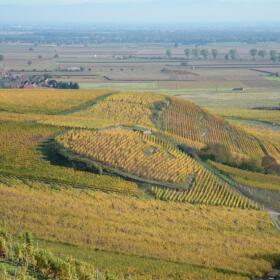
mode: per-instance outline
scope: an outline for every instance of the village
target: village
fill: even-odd
[[[1,71],[0,72],[0,88],[6,89],[17,88],[25,89],[28,88],[44,88],[67,89],[79,89],[79,84],[75,82],[64,82],[51,79],[51,76],[47,74],[40,75],[36,75],[20,74],[16,72],[9,70],[3,70]]]

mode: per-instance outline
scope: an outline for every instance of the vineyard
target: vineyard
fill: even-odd
[[[272,131],[265,129],[257,129],[249,126],[245,126],[246,132],[250,133],[256,137],[262,144],[266,152],[270,157],[274,158],[276,162],[280,165],[280,132],[278,131]]]
[[[156,185],[150,192],[159,199],[197,204],[220,205],[231,207],[250,208],[258,208],[253,202],[240,195],[225,182],[201,165],[194,159],[174,146],[177,142],[201,150],[212,144],[220,144],[236,158],[249,160],[251,157],[261,159],[264,155],[262,150],[255,138],[251,134],[260,137],[251,131],[229,125],[220,118],[213,116],[190,102],[155,94],[116,93],[108,95],[106,92],[98,91],[91,94],[87,91],[84,98],[96,98],[105,94],[97,103],[85,108],[75,105],[82,108],[66,115],[26,114],[21,114],[5,112],[1,113],[3,120],[15,122],[19,124],[4,125],[1,133],[2,145],[8,157],[4,158],[1,170],[12,173],[14,169],[20,170],[18,175],[29,176],[33,174],[43,174],[48,179],[57,180],[61,183],[69,182],[85,187],[131,193],[137,193],[137,185],[114,176],[100,175],[52,165],[47,165],[39,157],[39,152],[34,150],[41,141],[63,130],[61,127],[85,128],[77,130],[71,130],[57,137],[56,141],[69,151],[96,162],[106,168],[112,168],[117,175]],[[122,128],[116,129],[105,129],[119,123],[128,125],[149,127],[152,131],[142,132]],[[278,143],[262,138],[262,142],[266,149],[277,159]],[[38,101],[34,102],[32,112],[42,104]],[[18,151],[18,159],[16,163],[11,151]],[[21,122],[31,122],[37,124],[21,126]],[[105,128],[100,130],[87,130],[87,128]],[[62,92],[61,101],[67,94]],[[19,126],[19,131],[11,128]],[[11,164],[6,163],[9,156]],[[175,189],[184,189],[184,193]],[[64,109],[71,107],[64,105]],[[274,134],[270,139],[275,139]],[[21,145],[25,150],[20,149]]]
[[[249,199],[230,190],[229,186],[225,184],[223,185],[218,185],[214,182],[210,180],[213,178],[207,178],[202,185],[196,184],[191,190],[183,192],[175,191],[177,190],[164,189],[157,187],[152,187],[151,191],[155,196],[156,198],[167,201],[183,202],[195,204],[203,204],[217,206],[222,206],[238,208],[246,209],[247,208],[255,209],[259,209],[258,205]]]
[[[0,89],[0,111],[6,111],[18,113],[27,113],[50,114],[54,114],[62,112],[78,106],[91,100],[104,95],[109,91],[101,90],[92,91],[86,90],[77,91],[65,90],[50,90],[42,89],[26,90],[28,91],[18,89],[6,90]]]
[[[163,130],[182,139],[186,139],[186,142],[189,146],[190,140],[194,143],[194,147],[199,148],[203,145],[216,144],[222,145],[235,157],[243,157],[245,160],[254,157],[260,158],[263,156],[263,152],[257,142],[251,136],[241,129],[231,126],[222,119],[211,115],[197,106],[187,101],[171,98],[170,100],[170,104],[167,109],[163,111]]]
[[[117,169],[139,177],[161,182],[167,182],[174,183],[174,187],[185,189],[185,191],[180,191],[169,189],[163,189],[159,187],[154,187],[150,190],[156,197],[165,200],[221,206],[248,208],[259,208],[256,204],[232,190],[228,184],[222,182],[213,174],[200,165],[196,161],[167,142],[161,140],[152,135],[147,135],[142,132],[137,132],[119,128],[117,129],[95,131],[81,130],[72,130],[60,135],[56,139],[57,143],[63,146],[65,149],[81,156],[81,158],[86,157],[104,165],[108,165]]]
[[[12,90],[10,96],[7,91],[0,92],[0,231],[4,229],[16,235],[20,231],[31,231],[40,245],[53,248],[55,254],[64,258],[71,255],[75,259],[87,261],[100,269],[99,279],[108,270],[115,274],[116,278],[142,280],[150,279],[231,280],[248,280],[272,270],[279,255],[280,242],[279,235],[264,208],[266,204],[278,210],[280,183],[278,175],[253,169],[246,166],[237,167],[205,153],[212,149],[226,158],[230,153],[232,161],[251,161],[259,166],[267,159],[273,158],[279,164],[280,139],[278,130],[257,128],[240,124],[233,125],[190,102],[178,98],[155,94],[126,92],[116,93],[105,91],[72,91],[37,90],[24,92]],[[10,276],[10,266],[1,265],[1,236],[0,232],[0,273]]]
[[[246,280],[270,270],[273,263],[274,256],[280,253],[280,239],[266,212],[249,209],[241,209],[188,204],[171,202],[167,203],[159,200],[141,199],[112,193],[81,191],[68,188],[54,189],[35,185],[31,187],[23,183],[13,187],[0,183],[0,213],[1,217],[0,226],[5,226],[11,233],[17,233],[19,229],[32,232],[36,236],[46,240],[56,241],[53,246],[61,244],[71,244],[75,246],[73,252],[79,253],[80,248],[88,248],[87,254],[117,251],[117,258],[109,254],[105,261],[107,270],[111,266],[110,272],[113,268],[118,272],[131,273],[133,279],[142,280],[154,277],[161,280],[176,279],[176,274],[180,273],[182,279],[200,280],[205,279],[230,280]],[[123,264],[130,261],[120,262],[118,267],[118,258],[132,253],[142,257],[128,266]],[[153,270],[142,270],[154,259],[158,261],[153,263],[157,269]],[[159,261],[167,261],[162,269],[158,269]],[[99,267],[96,258],[89,259]]]
[[[165,98],[163,95],[149,94],[143,93],[139,94],[131,93],[118,93],[108,97],[102,102],[84,111],[75,115],[82,116],[89,116],[93,118],[101,118],[106,120],[110,120],[114,122],[114,124],[131,125],[136,125],[150,127],[154,127],[152,120],[152,114],[151,110],[154,104],[161,101]]]
[[[124,129],[113,129],[109,130],[92,131],[82,130],[77,131],[73,130],[66,133],[56,138],[57,142],[62,145],[67,149],[79,155],[88,157],[93,160],[129,173],[141,177],[153,180],[174,183],[185,183],[187,188],[187,177],[193,175],[199,170],[199,166],[192,159],[181,152],[170,144],[162,141],[155,137],[141,132],[136,132]]]
[[[115,176],[100,175],[73,169],[63,165],[55,164],[51,164],[48,158],[54,158],[58,157],[46,146],[45,141],[63,130],[59,128],[26,122],[5,122],[1,123],[0,136],[1,141],[0,146],[1,155],[0,160],[0,174],[7,175],[11,180],[18,179],[22,180],[31,179],[37,181],[48,182],[50,181],[56,183],[57,186],[65,185],[82,188],[96,189],[100,190],[118,192],[129,194],[135,194],[139,193],[136,184]],[[48,159],[44,157],[44,153],[47,153]]]

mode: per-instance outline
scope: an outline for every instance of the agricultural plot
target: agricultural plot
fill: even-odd
[[[68,151],[90,159],[94,161],[120,170],[132,175],[160,182],[167,182],[177,184],[182,184],[182,188],[188,188],[189,186],[187,182],[188,176],[194,176],[199,169],[199,165],[193,160],[168,143],[162,141],[154,136],[146,135],[141,132],[136,132],[125,129],[107,129],[109,130],[91,131],[83,130],[77,131],[73,130],[61,135],[56,138],[57,143],[61,145]]]
[[[124,172],[129,177],[140,180],[149,179],[144,181],[150,183],[184,190],[181,192],[174,190],[166,190],[156,187],[152,188],[151,192],[158,198],[166,200],[234,207],[247,208],[259,208],[256,204],[232,190],[229,185],[220,181],[217,177],[200,165],[193,159],[180,151],[170,144],[159,139],[154,136],[146,135],[141,132],[135,132],[124,129],[114,129],[110,130],[91,131],[83,130],[73,130],[60,135],[56,139],[57,143],[64,148],[62,154],[69,153],[68,157],[71,157],[71,153],[80,156],[81,161],[89,159],[98,164],[115,168],[117,174]]]
[[[220,118],[215,117],[191,103],[173,98],[169,98],[170,105],[163,112],[162,116],[163,130],[182,139],[187,139],[186,142],[189,146],[191,144],[190,140],[194,143],[194,147],[199,148],[204,145],[206,146],[215,144],[224,146],[235,160],[248,161],[252,158],[260,159],[263,155],[262,149],[254,138],[242,130],[230,125]]]
[[[24,90],[20,89],[6,90],[0,89],[0,111],[5,111],[19,113],[51,114],[55,114],[71,109],[78,107],[82,104],[95,99],[100,96],[105,95],[109,91],[103,90],[90,91],[84,90],[79,91],[71,90],[60,90],[42,89]]]
[[[99,192],[79,191],[68,189],[51,190],[51,188],[31,187],[22,183],[12,187],[2,183],[0,187],[0,214],[2,218],[0,224],[13,233],[18,232],[19,228],[24,231],[31,231],[35,237],[58,242],[75,245],[74,251],[80,258],[84,247],[101,254],[103,249],[109,256],[106,260],[106,266],[123,275],[130,273],[133,279],[141,280],[155,276],[161,280],[169,278],[174,279],[179,275],[184,279],[248,280],[254,275],[260,275],[269,270],[274,263],[274,257],[279,254],[280,242],[279,234],[270,221],[267,213],[260,211],[196,205],[141,199],[111,193],[107,194]],[[118,266],[118,260],[123,254],[127,257],[141,256],[143,260],[131,261],[131,267],[123,264]],[[151,257],[157,265],[165,261],[170,270],[156,268],[151,271],[144,269],[150,261]],[[110,252],[118,252],[118,256],[110,255]]]
[[[46,126],[27,122],[6,122],[1,123],[0,136],[1,141],[0,146],[1,155],[0,160],[0,174],[5,174],[15,178],[30,179],[38,181],[46,182],[50,181],[58,185],[66,185],[79,188],[95,188],[100,190],[121,192],[133,194],[139,193],[136,184],[122,179],[118,177],[108,176],[103,176],[87,172],[76,170],[69,166],[62,165],[61,158],[57,157],[51,146],[49,146],[48,139],[54,135],[62,131],[61,128]]]
[[[264,209],[279,209],[280,181],[277,171],[280,161],[279,111],[257,110],[252,108],[279,106],[280,81],[258,71],[279,72],[279,63],[270,62],[269,50],[275,49],[279,53],[280,43],[217,43],[199,46],[169,43],[116,43],[123,35],[110,44],[102,41],[113,34],[95,34],[96,43],[80,44],[84,40],[76,40],[81,35],[67,31],[65,43],[61,32],[58,37],[59,44],[43,43],[47,38],[41,38],[39,44],[0,42],[0,54],[4,56],[0,67],[22,77],[49,75],[53,79],[66,82],[76,81],[83,90],[0,90],[0,279],[7,276],[17,280],[29,276],[39,277],[38,270],[48,278],[55,278],[52,268],[68,277],[69,268],[73,274],[92,269],[93,274],[76,278],[155,280],[250,280],[262,276],[279,264],[280,248],[279,233]],[[16,235],[26,230],[34,234],[34,246],[12,238],[6,231]],[[209,49],[208,59],[185,55],[185,48]],[[55,255],[47,252],[41,254],[44,266],[48,262],[52,267],[36,267],[39,248],[50,249]],[[250,49],[267,50],[266,57],[251,58]],[[225,57],[232,48],[237,50],[238,58],[225,61]],[[4,39],[8,36],[30,37],[28,34],[2,34]],[[274,174],[270,168],[263,169],[263,163],[273,164]],[[8,246],[10,265],[3,256]],[[211,54],[213,48],[219,53],[215,59]],[[171,49],[172,56],[167,56],[166,49]],[[81,265],[76,259],[91,263]],[[241,186],[249,191],[243,193]],[[92,33],[82,35],[92,37]],[[60,154],[57,148],[63,148]]]
[[[0,112],[0,213],[1,217],[0,226],[13,233],[18,233],[19,229],[32,232],[38,239],[51,241],[55,252],[60,256],[62,250],[80,259],[89,261],[102,269],[114,272],[121,280],[131,275],[132,279],[141,280],[154,278],[161,280],[170,279],[247,280],[271,270],[275,263],[275,256],[280,254],[279,236],[268,217],[255,202],[243,196],[218,174],[209,168],[210,164],[200,159],[197,152],[212,144],[219,144],[235,155],[247,158],[264,156],[263,147],[266,141],[278,148],[278,133],[269,133],[248,127],[239,128],[230,124],[189,102],[156,94],[126,92],[122,93],[102,92],[83,93],[78,91],[76,97],[63,105],[68,92],[57,97],[54,107],[46,100],[54,91],[38,92],[38,100],[33,100],[35,92],[30,94],[30,108],[24,98],[15,101],[17,95],[10,97],[9,110]],[[232,178],[235,182],[256,188],[278,192],[279,181],[277,176],[254,173],[213,162],[214,170]],[[100,167],[100,175],[86,170],[74,162],[79,159],[81,163],[84,159]],[[60,144],[75,160],[67,160],[57,152],[54,140]],[[8,101],[2,104],[0,99],[0,106],[7,107]],[[190,153],[183,147],[192,148]],[[138,184],[143,179],[146,184]]]
[[[225,174],[229,176],[237,182],[246,186],[249,186],[262,189],[265,190],[280,191],[280,177],[276,175],[266,174],[265,174],[254,172],[243,170],[225,165],[215,162],[211,162],[212,165]]]
[[[143,93],[137,94],[130,92],[132,93],[121,93],[112,95],[108,97],[103,101],[94,106],[93,106],[88,109],[73,115],[82,117],[85,116],[95,118],[99,118],[105,120],[111,120],[114,124],[127,125],[134,125],[150,127],[154,127],[152,120],[152,108],[155,103],[162,101],[165,97],[162,95],[151,94]]]
[[[275,160],[276,164],[280,165],[280,129],[276,127],[276,129],[271,128],[273,129],[261,128],[255,128],[251,126],[245,125],[246,126],[242,125],[248,133],[250,133],[256,137],[262,145],[267,155]]]
[[[230,118],[234,119],[258,121],[270,124],[280,125],[280,112],[278,111],[266,110],[259,110],[235,108],[209,108],[209,111],[215,114],[217,114],[230,119]]]

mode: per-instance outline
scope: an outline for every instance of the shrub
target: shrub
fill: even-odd
[[[0,237],[0,258],[5,259],[8,257],[8,249],[6,244],[6,240],[2,237]]]

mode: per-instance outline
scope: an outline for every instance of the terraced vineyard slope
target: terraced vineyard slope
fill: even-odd
[[[85,158],[101,164],[104,167],[115,168],[117,173],[123,175],[123,171],[129,177],[150,183],[170,187],[166,190],[159,187],[152,188],[151,191],[156,197],[166,200],[226,206],[232,207],[251,208],[258,208],[255,204],[232,190],[227,184],[222,182],[213,174],[189,156],[179,150],[174,146],[152,135],[148,135],[142,132],[122,128],[95,131],[85,130],[72,130],[60,135],[56,139],[57,143],[69,152],[80,156],[81,162]],[[182,189],[184,191],[170,190],[169,188]]]
[[[187,101],[174,98],[168,98],[168,105],[163,111],[162,116],[162,128],[169,136],[172,135],[177,141],[182,142],[199,149],[213,145],[218,145],[223,148],[234,161],[249,161],[253,159],[258,160],[264,156],[263,152],[257,141],[243,130],[230,125],[222,119],[214,116],[192,103]]]
[[[189,176],[194,174],[198,171],[199,167],[191,158],[187,156],[171,145],[158,139],[154,136],[143,133],[122,128],[95,131],[85,130],[73,130],[69,131],[64,134],[57,137],[56,141],[68,150],[92,160],[134,175],[148,179],[164,182],[183,184]]]

